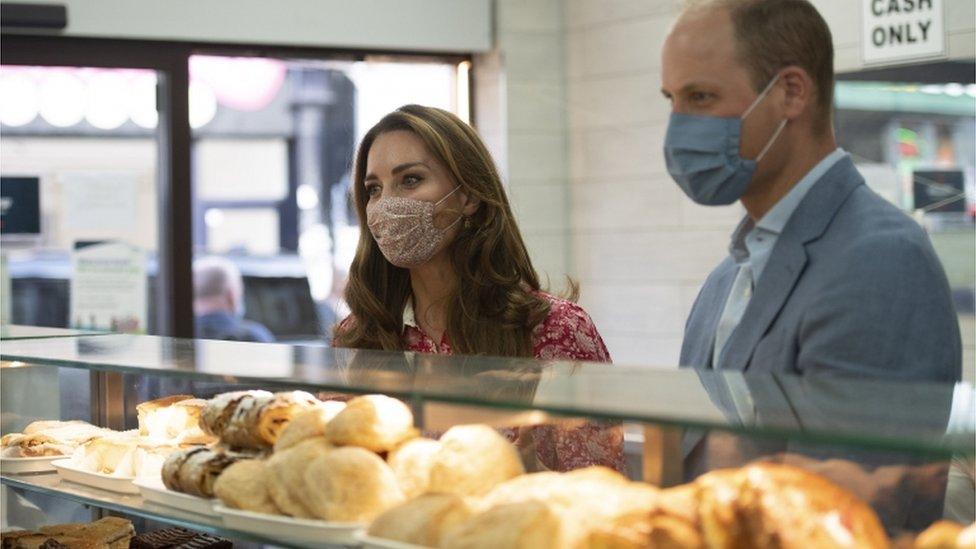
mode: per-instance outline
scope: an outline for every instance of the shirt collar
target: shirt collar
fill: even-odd
[[[404,308],[402,322],[404,327],[410,327],[419,329],[419,326],[416,321],[415,314],[412,302],[412,298],[409,298]]]
[[[747,214],[733,232],[729,249],[730,253],[735,260],[740,263],[748,258],[749,254],[745,241],[746,236],[755,228],[777,235],[781,233],[799,205],[816,182],[820,180],[824,174],[847,154],[843,149],[837,148],[818,163],[782,198],[756,223]]]
[[[794,212],[816,182],[820,180],[835,164],[845,156],[846,152],[841,149],[837,148],[818,163],[782,198],[755,224],[758,228],[778,235],[782,232]]]

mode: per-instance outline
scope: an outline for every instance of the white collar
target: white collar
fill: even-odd
[[[403,326],[407,326],[419,329],[421,329],[416,321],[414,308],[412,302],[412,296],[406,303],[403,311],[402,322]]]

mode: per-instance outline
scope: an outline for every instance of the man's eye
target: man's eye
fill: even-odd
[[[692,101],[697,102],[703,102],[709,100],[712,96],[712,94],[705,92],[692,92],[691,97]]]

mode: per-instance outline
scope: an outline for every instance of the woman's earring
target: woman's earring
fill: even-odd
[[[471,218],[468,216],[464,216],[463,227],[465,230],[470,229],[471,225]]]

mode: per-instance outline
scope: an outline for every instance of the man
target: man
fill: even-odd
[[[747,214],[733,234],[729,256],[708,276],[688,318],[681,354],[682,365],[735,371],[876,376],[887,379],[957,381],[962,373],[960,335],[945,274],[924,232],[914,221],[868,189],[849,156],[837,147],[830,118],[834,80],[832,40],[828,26],[807,0],[716,0],[690,5],[672,28],[663,48],[662,90],[673,110],[664,146],[669,173],[690,198],[704,205],[723,205],[741,201]]]
[[[243,319],[244,311],[243,281],[240,272],[233,263],[225,259],[214,257],[208,257],[193,261],[195,333],[196,338],[260,342],[274,342],[274,337],[268,329],[261,324]]]

